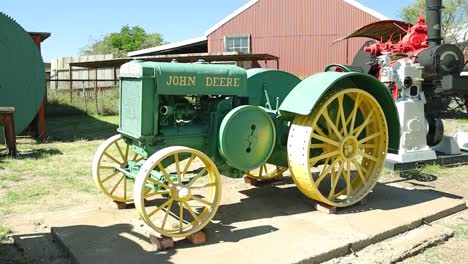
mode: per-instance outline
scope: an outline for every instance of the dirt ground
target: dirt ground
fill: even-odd
[[[90,175],[90,167],[92,156],[99,145],[107,135],[101,128],[93,136],[85,139],[79,138],[69,138],[61,142],[54,141],[36,146],[32,142],[27,142],[21,147],[33,151],[38,149],[55,150],[38,152],[43,156],[34,156],[21,159],[24,165],[12,166],[7,165],[13,160],[0,160],[0,197],[0,235],[11,232],[0,244],[0,263],[70,263],[70,261],[58,247],[53,243],[49,233],[50,227],[44,225],[44,217],[50,217],[55,212],[86,206],[96,206],[103,202],[106,198],[98,192],[92,183]],[[449,168],[441,168],[437,166],[428,166],[418,171],[395,172],[384,170],[380,183],[402,186],[408,188],[432,190],[462,197],[468,201],[468,165]],[[466,263],[468,259],[467,251],[468,239],[468,221],[466,213],[462,216],[449,217],[443,220],[443,224],[455,230],[455,236],[443,244],[430,248],[416,256],[405,260],[404,263]],[[33,249],[25,250],[14,245],[11,237],[19,234],[29,234],[39,236],[39,247],[32,245]],[[68,165],[72,162],[74,172],[72,182],[78,190],[72,190],[69,184],[61,184],[58,188],[46,189],[47,185],[60,183],[70,178],[59,178],[68,175],[67,171],[61,171],[59,167]],[[460,129],[468,129],[468,124],[466,120],[445,121],[447,134],[451,134]],[[226,187],[236,189],[246,185],[241,179],[227,179]],[[78,135],[87,128],[71,126]],[[9,171],[19,174],[18,178],[5,176],[12,175]],[[115,127],[110,126],[107,129],[111,136]],[[48,167],[52,166],[58,167],[53,173]],[[56,130],[55,134],[59,134],[63,131]],[[376,258],[375,263],[383,261]]]

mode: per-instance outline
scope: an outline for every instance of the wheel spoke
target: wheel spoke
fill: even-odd
[[[185,206],[194,219],[195,222],[199,222],[200,221],[199,218],[188,203],[185,201],[183,202]]]
[[[358,127],[357,131],[354,136],[357,138],[368,124],[371,122],[371,119],[374,113],[374,109],[373,109],[366,118],[364,122]]]
[[[184,175],[186,174],[189,167],[191,163],[195,158],[196,157],[195,154],[192,154],[189,159],[189,160],[186,165],[182,173],[182,176],[186,176]]]
[[[333,180],[332,181],[332,186],[330,191],[328,197],[329,200],[333,199],[333,198],[335,194],[335,190],[340,177],[342,172],[343,172],[344,162],[343,164],[339,158],[337,158],[337,159],[339,163],[339,169],[338,171],[332,179],[335,179]]]
[[[351,117],[351,123],[350,130],[350,134],[353,134],[354,132],[354,128],[357,115],[357,110],[358,110],[361,98],[360,94],[358,94],[354,102],[354,107],[350,115]]]
[[[365,152],[363,152],[359,150],[358,153],[365,158],[369,159],[375,162],[379,161],[378,160],[376,157],[372,156]]]
[[[261,167],[260,165],[259,175],[257,176],[262,176],[263,168],[263,164]]]
[[[127,199],[127,180],[124,176],[124,199]]]
[[[314,133],[313,132],[311,137],[322,141],[323,142],[333,145],[338,147],[340,144],[340,143],[329,138],[318,135]]]
[[[214,183],[209,183],[209,184],[194,186],[189,187],[192,189],[202,189],[204,188],[216,186],[216,184]]]
[[[381,131],[376,133],[375,133],[365,138],[360,140],[360,141],[357,142],[360,144],[362,144],[369,141],[370,140],[382,135],[384,133]],[[360,146],[358,147],[362,147],[364,146]],[[375,144],[374,145],[375,147]]]
[[[179,222],[179,232],[182,232],[183,228],[183,222],[184,208],[183,203],[179,202],[179,215],[180,213]]]
[[[105,166],[101,165],[100,167],[99,165],[99,169],[113,169],[116,167],[114,166]]]
[[[155,209],[149,214],[148,213],[148,217],[151,217],[152,216],[159,211],[165,207],[170,203],[172,204],[173,199],[170,199],[164,203],[160,206]]]
[[[163,220],[161,227],[161,229],[164,229],[167,219],[173,203],[173,200],[171,199],[170,198],[169,202],[168,206],[167,206]]]
[[[116,146],[120,156],[121,157],[123,162],[127,161],[125,159],[125,157],[120,146],[117,141],[113,143],[116,145],[114,146]]]
[[[169,189],[169,187],[165,184],[161,182],[155,180],[151,178],[148,178],[148,181],[161,187],[165,189]]]
[[[177,181],[179,184],[182,183],[182,178],[180,173],[180,169],[179,158],[178,153],[176,153],[174,154],[176,170],[177,174]]]
[[[316,157],[310,159],[309,162],[310,166],[312,167],[319,161],[328,158],[332,157],[339,154],[339,150],[337,150],[324,154],[322,154]]]
[[[324,148],[328,146],[325,144],[310,144],[310,146],[308,146],[312,149],[317,148]]]
[[[126,143],[125,156],[124,161],[128,161],[129,147],[131,147],[127,144]]]
[[[207,201],[202,199],[202,198],[195,196],[191,196],[191,200],[192,199],[199,202],[209,206],[211,207],[213,204]]]
[[[169,190],[162,190],[164,191],[160,191],[154,192],[150,194],[144,196],[145,200],[147,198],[150,198],[154,196],[166,194],[169,194]]]
[[[115,158],[106,152],[102,153],[107,157],[109,158],[116,163],[120,165],[122,163]]]
[[[157,165],[160,170],[164,176],[167,181],[168,181],[169,185],[173,185],[173,182],[171,178],[170,177],[170,176],[162,165],[161,163],[157,163],[159,164]]]
[[[102,180],[101,183],[103,183],[119,174],[119,171],[117,171],[113,173]]]
[[[317,125],[314,129],[314,131],[316,131],[319,135],[320,136],[325,137],[323,138],[328,138],[329,136],[323,132],[321,128]]]
[[[190,188],[203,174],[207,171],[207,168],[202,168],[204,169],[200,171],[197,175],[192,178],[191,179],[189,183],[186,185]]]
[[[337,116],[339,115],[341,118],[341,120],[345,135],[349,134],[348,133],[347,126],[345,118],[344,108],[343,105],[344,95],[338,97],[339,107],[338,111]]]
[[[335,158],[330,165],[325,168],[325,165],[318,178],[315,182],[315,184],[317,188],[319,187],[321,182],[324,178],[329,173],[331,169],[335,167],[336,163],[338,160],[338,158]],[[330,159],[326,159],[328,160],[324,163],[327,164],[329,160]]]
[[[118,186],[122,181],[122,179],[123,181],[125,177],[124,174],[113,188],[110,193],[112,195],[116,190]]]
[[[350,165],[350,161],[348,160],[347,159],[346,164],[347,168],[346,169],[345,177],[344,177],[346,184],[346,190],[347,196],[349,199],[349,195],[350,197],[352,191],[351,180],[350,181],[351,176]]]
[[[353,160],[352,158],[352,161],[355,166],[359,176],[360,177],[363,184],[366,184],[367,181],[361,169],[361,166],[358,161],[354,158]]]
[[[335,125],[330,118],[328,114],[328,110],[326,109],[323,110],[322,116],[326,119],[327,123],[327,126],[330,127],[339,139],[342,140],[342,138],[343,138],[341,134]]]

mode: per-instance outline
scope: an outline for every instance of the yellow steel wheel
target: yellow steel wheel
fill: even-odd
[[[142,219],[153,229],[157,232],[167,237],[186,237],[199,231],[209,223],[215,214],[219,206],[221,194],[221,180],[219,172],[213,161],[206,155],[200,151],[185,147],[176,146],[162,149],[151,156],[142,166],[135,181],[135,205]],[[146,192],[145,189],[149,184],[158,187],[157,191]],[[155,198],[149,202],[145,204],[144,199],[150,197]]]
[[[252,178],[259,180],[268,180],[283,176],[283,174],[288,168],[275,165],[266,163],[254,170],[245,172],[244,176]]]
[[[92,175],[95,183],[103,193],[115,201],[124,202],[133,202],[133,180],[128,179],[120,172],[114,171],[114,167],[125,168],[130,160],[138,162],[144,158],[142,157],[132,151],[129,145],[126,144],[120,134],[113,136],[102,143],[96,152],[92,164]]]
[[[366,196],[375,185],[382,169],[388,145],[388,133],[386,120],[383,110],[373,96],[363,90],[350,88],[339,90],[334,90],[327,94],[314,108],[311,114],[305,116],[299,115],[295,117],[289,133],[288,142],[288,161],[292,176],[298,188],[308,197],[336,207],[345,207],[356,203]]]

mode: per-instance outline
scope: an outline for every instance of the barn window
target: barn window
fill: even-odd
[[[225,36],[224,41],[224,51],[229,52],[236,51],[244,53],[250,53],[250,35],[240,35],[238,36]]]

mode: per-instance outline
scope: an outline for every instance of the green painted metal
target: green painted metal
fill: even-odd
[[[232,167],[245,171],[251,170],[257,168],[268,160],[275,146],[276,136],[276,131],[271,117],[261,108],[257,106],[248,105],[244,105],[231,110],[225,117],[221,123],[219,137],[219,151],[228,164]]]
[[[292,117],[297,114],[308,115],[321,98],[333,89],[356,87],[368,91],[379,101],[385,111],[390,131],[390,148],[394,147],[398,148],[399,132],[398,116],[393,100],[385,87],[376,79],[369,75],[358,73],[325,72],[314,75],[303,81],[291,74],[282,71],[267,69],[257,69],[245,70],[235,66],[223,65],[165,63],[133,61],[122,66],[120,85],[120,125],[118,131],[124,135],[127,143],[131,145],[134,151],[144,157],[148,157],[157,151],[170,146],[181,145],[200,150],[210,156],[225,176],[238,177],[242,175],[242,171],[251,170],[266,162],[287,167],[287,141]],[[330,115],[335,116],[336,112],[330,111]],[[345,100],[344,108],[350,103]],[[235,82],[239,86],[232,87]],[[233,81],[236,77],[240,81]]]
[[[226,95],[247,96],[247,80],[245,70],[239,67],[230,65],[214,65],[201,63],[197,64],[175,63],[168,63],[148,62],[134,61],[121,66],[121,78],[148,78],[156,80],[157,94],[170,95],[188,95],[192,94],[199,95]]]
[[[14,116],[16,134],[22,132],[30,123],[36,115],[43,100],[45,92],[45,72],[44,65],[39,50],[29,34],[23,28],[7,15],[0,13],[0,56],[1,60],[0,69],[0,106],[12,106],[16,108]],[[3,129],[0,129],[0,138],[3,138]]]
[[[248,103],[251,105],[262,106],[268,109],[277,110],[287,96],[295,86],[301,82],[301,79],[291,73],[270,69],[256,68],[258,69],[251,69],[247,70],[247,82],[249,94]]]
[[[380,104],[385,113],[387,123],[389,131],[389,152],[397,152],[399,147],[400,127],[398,113],[393,99],[387,88],[381,82],[371,75],[353,72],[321,72],[313,75],[303,81],[293,89],[284,101],[280,108],[284,115],[293,114],[308,115],[326,92],[332,89],[347,88],[358,88],[369,92]]]

